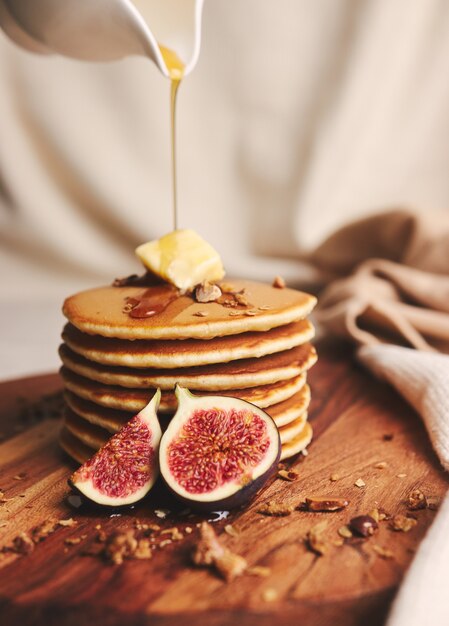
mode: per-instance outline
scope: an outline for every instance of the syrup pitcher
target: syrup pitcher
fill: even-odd
[[[170,62],[166,51],[174,52],[177,57],[182,60],[184,77],[194,68],[199,55],[200,47],[203,0],[0,0],[0,26],[15,43],[31,52],[43,54],[56,54],[87,61],[111,61],[133,55],[149,57],[166,77],[174,78],[169,68]]]

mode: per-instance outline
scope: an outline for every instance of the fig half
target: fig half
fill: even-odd
[[[144,497],[155,483],[159,473],[158,450],[161,437],[161,430],[157,416],[161,393],[159,388],[147,406],[131,419],[101,448],[73,474],[69,480],[70,485],[89,499],[98,504],[112,506],[131,505]]]
[[[239,506],[255,495],[277,469],[281,448],[278,430],[272,418],[261,409],[245,401],[231,397],[215,396],[194,396],[186,389],[177,385],[176,390],[178,408],[162,438],[159,450],[159,463],[162,477],[173,494],[194,508],[205,510],[227,509]]]

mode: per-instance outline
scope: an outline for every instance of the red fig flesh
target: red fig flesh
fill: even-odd
[[[81,466],[71,477],[69,481],[70,485],[89,499],[98,504],[113,506],[129,505],[143,498],[149,491],[155,482],[159,473],[158,454],[158,449],[161,436],[161,430],[156,414],[160,399],[160,390],[158,390],[146,407],[142,410],[121,428],[94,456]]]
[[[162,477],[173,493],[191,506],[207,510],[214,510],[221,507],[230,508],[241,505],[255,494],[276,470],[281,448],[278,431],[274,422],[268,414],[248,402],[233,398],[220,396],[193,396],[187,389],[177,386],[178,408],[161,440],[159,458]]]

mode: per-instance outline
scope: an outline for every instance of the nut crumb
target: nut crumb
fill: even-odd
[[[262,595],[262,599],[267,602],[272,602],[278,599],[279,596],[277,591],[272,588],[268,588],[263,591]]]
[[[436,496],[427,496],[427,508],[430,510],[437,510],[439,507],[441,503],[441,498]]]
[[[422,491],[418,489],[414,489],[408,496],[407,501],[407,508],[410,510],[419,510],[427,508],[427,502],[426,497]]]
[[[387,560],[388,559],[392,559],[394,558],[394,554],[388,549],[382,547],[382,546],[373,543],[372,547],[373,551],[380,557]]]
[[[251,309],[253,310],[246,310],[242,313],[246,316],[256,316],[258,314],[257,310]]]
[[[66,538],[64,542],[67,545],[77,545],[82,541],[81,537],[77,537],[75,538]]]
[[[13,539],[13,543],[11,551],[17,554],[25,555],[28,554],[34,550],[34,543],[30,536],[26,532],[22,532]]]
[[[247,568],[247,563],[245,559],[239,555],[235,554],[228,549],[221,545],[211,525],[204,521],[200,526],[200,537],[198,542],[192,555],[192,560],[195,565],[202,566],[214,567],[221,576],[228,582],[233,580],[234,578],[243,574]]]
[[[138,543],[134,535],[134,531],[130,530],[123,532],[115,532],[108,538],[102,552],[105,558],[114,565],[121,565],[125,559],[132,557],[138,547]]]
[[[200,317],[206,317],[208,316],[208,312],[204,311],[198,311],[192,314],[195,316]]]
[[[400,514],[396,514],[393,518],[390,525],[393,530],[401,532],[408,532],[417,525],[417,520],[413,518]]]
[[[263,311],[266,310],[270,310],[271,308],[271,306],[269,305],[260,305],[258,308],[258,309]]]
[[[408,475],[405,473],[401,473],[396,475],[398,476],[396,477],[400,478],[404,478]]]
[[[76,522],[73,518],[67,518],[69,519],[64,519],[58,520],[58,525],[64,527],[71,527],[77,524],[77,520]]]
[[[56,520],[51,519],[43,522],[32,530],[32,538],[35,543],[37,543],[45,539],[56,530],[58,523]]]
[[[236,293],[234,296],[238,304],[244,306],[249,306],[249,302],[247,298],[244,294],[240,293]]]
[[[212,302],[218,300],[222,294],[222,292],[218,285],[205,281],[197,286],[195,290],[195,298],[197,302],[204,303]]]
[[[337,531],[340,536],[346,539],[348,539],[352,537],[353,536],[352,532],[348,526],[346,525],[339,527],[338,531]]]
[[[272,501],[268,501],[259,508],[258,512],[264,515],[271,516],[286,516],[291,514],[295,509],[294,505],[289,504],[277,503]]]
[[[190,534],[194,531],[193,530],[191,527],[187,526],[184,530],[186,534]]]
[[[269,567],[261,566],[255,566],[247,568],[246,573],[250,575],[261,577],[267,577],[271,574],[271,570]]]
[[[387,466],[387,462],[383,461],[376,463],[374,466],[375,469],[385,469]]]
[[[327,521],[322,521],[311,528],[308,532],[306,538],[306,544],[308,548],[316,554],[320,556],[324,555],[327,551],[327,544],[323,537],[323,532],[327,526]]]
[[[294,470],[288,470],[282,469],[278,471],[278,477],[284,480],[292,482],[296,480],[299,477],[300,473]]]
[[[233,537],[238,537],[239,535],[238,531],[230,524],[228,524],[224,527],[224,531],[229,535]]]
[[[331,482],[335,482],[339,480],[340,480],[340,475],[339,475],[335,473],[331,475],[329,479]]]
[[[152,559],[152,550],[150,541],[146,538],[141,538],[143,539],[138,540],[137,546],[132,555],[132,558],[141,560]]]
[[[160,534],[162,535],[166,535],[166,534],[170,535],[171,540],[174,541],[178,541],[182,539],[183,538],[183,534],[179,531],[177,527],[172,527],[174,528],[170,528],[162,530]]]
[[[306,509],[310,511],[317,512],[333,512],[341,510],[349,505],[349,501],[343,498],[339,498],[323,497],[315,496],[317,497],[306,497],[305,500]]]
[[[167,545],[171,544],[172,542],[172,540],[171,539],[168,539],[161,541],[159,545],[159,548],[163,548]]]
[[[169,510],[165,509],[157,509],[159,510],[154,510],[155,515],[159,518],[161,519],[165,519],[170,512]]]
[[[274,278],[272,285],[275,288],[282,289],[286,287],[286,282],[284,278],[278,275]]]
[[[18,481],[22,480],[26,478],[26,474],[25,473],[21,473],[19,474],[14,476],[13,479],[17,481]]]
[[[378,509],[376,508],[374,509],[373,509],[367,514],[371,517],[378,523],[380,520],[380,514]]]
[[[366,486],[366,485],[365,481],[361,478],[358,478],[354,483],[355,486],[359,488],[362,488]]]

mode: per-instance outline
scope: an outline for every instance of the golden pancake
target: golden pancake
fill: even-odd
[[[190,296],[181,296],[168,303],[165,309],[150,317],[140,318],[133,317],[125,310],[129,299],[139,300],[144,294],[149,297],[160,292],[161,286],[147,287],[103,287],[81,292],[66,299],[63,308],[63,313],[72,324],[83,332],[124,339],[179,339],[196,338],[201,340],[253,331],[264,331],[302,319],[311,312],[316,303],[316,298],[308,294],[287,288],[279,289],[265,284],[241,280],[232,280],[233,291],[244,293],[248,306],[226,306],[226,301],[233,301],[232,297],[223,296],[219,302],[198,303]],[[161,302],[167,296],[160,296]]]
[[[305,412],[293,421],[283,427],[279,428],[279,432],[281,444],[285,444],[295,439],[303,430],[308,416],[307,412]]]
[[[129,412],[138,412],[146,405],[154,394],[155,389],[132,389],[99,383],[78,375],[63,366],[60,371],[66,389],[79,396],[100,405]],[[251,402],[260,408],[264,408],[283,401],[291,397],[303,387],[306,379],[305,374],[301,374],[300,376],[274,384],[242,389],[223,390],[220,395],[235,397]],[[177,401],[173,391],[162,391],[159,411],[163,413],[172,412],[176,409]],[[213,392],[202,391],[200,395],[217,395]]]
[[[131,341],[107,338],[98,335],[92,336],[81,332],[71,325],[66,325],[62,335],[64,341],[72,351],[100,364],[138,368],[180,368],[230,362],[241,359],[256,358],[290,349],[310,341],[314,335],[314,328],[308,320],[302,320],[264,333],[250,332],[234,336],[217,338],[208,340],[192,339],[167,341],[163,340],[139,340]]]
[[[133,417],[134,413],[104,407],[84,399],[72,393],[67,391],[65,395],[67,404],[72,411],[82,418],[95,425],[99,426],[112,433],[116,432],[128,421]],[[266,412],[270,415],[278,427],[284,426],[296,420],[306,412],[310,399],[310,389],[308,385],[304,385],[301,390],[285,401],[266,408]],[[159,416],[162,428],[164,431],[173,414],[164,414]]]
[[[167,370],[144,368],[139,370],[117,366],[107,366],[93,362],[72,351],[65,345],[60,346],[59,353],[63,364],[72,371],[87,378],[106,384],[134,388],[160,388],[167,391],[179,384],[192,390],[202,390],[217,391],[235,388],[243,388],[270,384],[297,376],[310,368],[316,361],[316,351],[309,343],[289,350],[259,358],[238,360],[229,363]]]
[[[310,443],[312,439],[313,435],[313,430],[311,425],[307,422],[306,422],[302,431],[294,438],[288,442],[282,445],[281,455],[280,460],[284,460],[289,458],[303,451]]]

